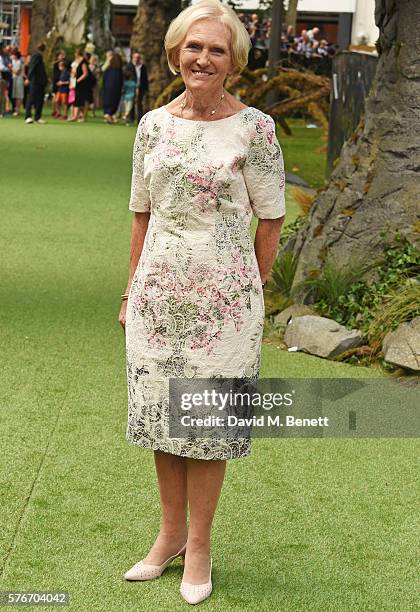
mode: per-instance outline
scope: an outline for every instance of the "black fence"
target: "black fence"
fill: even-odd
[[[330,104],[329,134],[327,160],[327,178],[330,176],[334,162],[339,156],[343,143],[349,138],[356,128],[364,112],[365,99],[368,95],[375,75],[378,57],[369,53],[342,51],[333,58],[332,69],[332,80]]]

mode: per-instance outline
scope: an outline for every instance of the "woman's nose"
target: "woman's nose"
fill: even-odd
[[[198,56],[197,62],[201,65],[206,65],[209,63],[208,50],[207,52],[204,48],[200,53],[199,58]]]

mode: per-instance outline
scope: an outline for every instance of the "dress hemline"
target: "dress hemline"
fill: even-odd
[[[136,439],[126,433],[126,441],[131,444],[152,450],[156,450],[162,452],[182,457],[184,458],[201,459],[205,461],[212,460],[219,460],[238,459],[247,457],[251,455],[251,444],[247,451],[240,453],[242,454],[231,453],[226,456],[208,457],[197,457],[193,449],[182,452],[175,452],[175,450],[169,450],[167,445],[162,445],[157,442],[149,441],[145,439]]]

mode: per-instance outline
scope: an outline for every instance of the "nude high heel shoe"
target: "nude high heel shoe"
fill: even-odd
[[[209,581],[205,583],[201,584],[192,584],[185,582],[183,579],[181,583],[180,590],[181,594],[185,601],[191,604],[196,604],[204,600],[209,597],[212,591],[212,559],[210,556],[210,562]]]
[[[176,558],[180,556],[185,557],[186,543],[179,552],[168,558],[162,565],[145,564],[143,560],[138,562],[123,575],[126,580],[134,581],[136,580],[141,581],[153,579],[160,577],[163,572],[170,563]]]

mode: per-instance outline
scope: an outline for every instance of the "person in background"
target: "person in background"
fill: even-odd
[[[130,122],[134,122],[135,112],[137,104],[137,81],[138,79],[136,69],[134,63],[134,56],[139,56],[139,54],[135,53],[133,53],[130,60],[127,64],[126,69],[130,71],[132,74],[132,80],[136,80],[136,95],[134,105],[131,111],[130,112],[129,118]]]
[[[4,67],[2,56],[0,52],[0,118],[3,118],[3,113],[4,93],[4,80],[2,74],[5,70],[5,65]]]
[[[4,107],[2,110],[2,114],[10,114],[11,110],[11,104],[10,100],[9,91],[10,82],[12,77],[11,70],[11,60],[8,51],[8,47],[4,47],[1,44],[0,48],[1,74],[1,83],[0,81],[2,103]]]
[[[13,116],[18,116],[20,112],[20,109],[24,95],[23,65],[23,60],[21,59],[21,55],[19,51],[14,51],[11,55],[12,64],[11,65],[12,77],[13,81],[12,86],[12,97],[14,108]]]
[[[317,27],[315,27],[307,31],[307,35],[309,39],[310,40],[312,41],[317,40],[318,35],[319,37],[320,29]]]
[[[54,101],[56,110],[56,118],[67,119],[68,107],[68,99],[70,80],[70,73],[66,66],[65,61],[60,61],[58,65],[59,72],[59,76],[56,84],[57,86],[57,90]],[[63,106],[63,113],[62,111]]]
[[[25,56],[23,63],[23,68],[22,73],[24,85],[23,107],[26,108],[26,105],[28,97],[29,91],[29,87],[28,70],[30,62],[31,57],[29,54]]]
[[[252,46],[256,46],[255,45],[258,39],[260,32],[260,25],[259,18],[258,14],[255,13],[251,15],[251,19],[249,23],[248,31],[251,39]]]
[[[104,119],[107,123],[116,123],[117,121],[115,115],[118,109],[121,97],[123,82],[122,60],[120,55],[117,53],[113,53],[112,57],[110,58],[109,65],[104,72],[103,77],[103,97]]]
[[[88,64],[84,56],[83,48],[78,47],[75,52],[75,61],[77,64],[75,76],[76,77],[75,100],[72,121],[78,120],[80,122],[84,122],[86,119],[88,106],[90,85],[89,71]],[[79,118],[79,108],[81,112],[81,116]]]
[[[93,103],[93,91],[96,84],[96,78],[90,68],[91,53],[90,53],[85,50],[84,54],[84,58],[86,61],[88,70],[88,74],[86,88],[86,104],[87,102],[86,111],[86,115],[87,117],[88,110],[92,107]]]
[[[127,126],[134,121],[131,117],[132,110],[134,109],[136,96],[137,84],[135,77],[132,71],[127,65],[123,73],[124,75],[124,80],[122,94],[122,118]]]
[[[337,44],[329,43],[328,41],[327,46],[328,56],[331,57],[333,57],[339,51],[339,47]]]
[[[288,45],[292,45],[293,44],[295,40],[294,31],[294,26],[292,25],[288,25],[286,35],[286,37]]]
[[[70,117],[68,117],[67,121],[77,121],[77,112],[75,113],[76,84],[76,72],[78,63],[75,59],[71,64],[70,71],[70,80],[69,89],[68,104],[70,108]]]
[[[312,42],[307,33],[307,30],[302,30],[301,35],[298,39],[297,44],[297,52],[302,55],[308,58],[312,55]]]
[[[65,61],[65,55],[64,51],[59,51],[56,55],[56,57],[53,63],[53,70],[52,87],[53,101],[52,116],[57,118],[61,115],[57,109],[55,99],[56,101],[56,94],[58,91],[57,82],[60,77],[60,68],[59,66],[60,62]]]
[[[138,123],[140,121],[143,115],[143,101],[147,93],[148,89],[148,77],[147,66],[143,62],[140,53],[136,52],[133,55],[132,63],[136,76],[137,87],[136,98],[136,103],[137,109],[136,109],[137,119]]]
[[[323,39],[320,42],[318,47],[317,50],[318,55],[326,57],[327,55],[328,57],[328,44],[327,40]]]
[[[33,123],[32,114],[32,106],[35,106],[35,121],[39,124],[43,124],[47,123],[41,118],[44,100],[45,90],[48,80],[43,59],[43,54],[47,45],[41,43],[36,46],[36,51],[31,57],[31,58],[27,73],[29,81],[29,93],[26,104],[25,123],[29,124]]]
[[[109,50],[106,52],[105,61],[102,65],[101,68],[102,73],[103,73],[109,68],[110,62],[114,54],[115,53],[111,50]]]
[[[5,50],[8,63],[9,74],[9,78],[7,90],[7,93],[9,97],[9,114],[13,113],[14,109],[13,96],[13,84],[12,61],[12,55],[18,51],[17,47],[12,47],[12,45],[8,45]]]
[[[99,81],[101,77],[102,72],[100,67],[98,63],[98,56],[93,54],[92,54],[89,61],[89,69],[93,76],[95,80],[92,89],[92,96],[93,100],[90,106],[92,112],[92,116],[95,117],[95,110],[101,106],[100,101]]]

